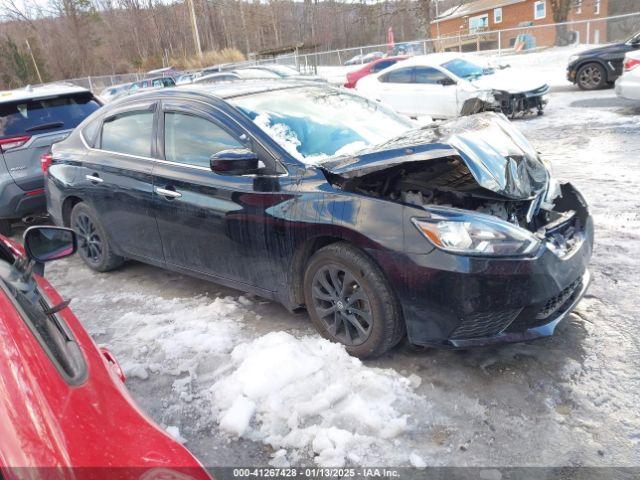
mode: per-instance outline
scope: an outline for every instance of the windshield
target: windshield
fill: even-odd
[[[72,94],[43,99],[25,100],[4,103],[0,103],[0,138],[29,135],[35,132],[41,133],[74,128],[90,114],[100,107],[90,92]]]
[[[460,58],[454,59],[444,63],[440,65],[455,75],[461,78],[466,79],[478,78],[486,73],[484,69],[480,66],[466,60]]]
[[[317,163],[331,156],[351,154],[368,146],[381,143],[397,136],[414,127],[412,123],[374,102],[353,94],[326,87],[306,87],[266,92],[231,99],[230,102],[239,108],[295,158],[306,163]]]

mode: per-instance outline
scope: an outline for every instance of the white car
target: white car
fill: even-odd
[[[621,97],[633,100],[640,100],[640,50],[628,52],[625,54],[623,75],[617,79],[615,83],[615,90],[617,95]]]
[[[515,117],[533,110],[541,113],[546,103],[545,95],[549,90],[548,85],[512,70],[508,67],[493,68],[482,59],[460,53],[437,53],[424,56],[416,56],[394,65],[376,74],[366,76],[357,83],[356,88],[361,94],[385,103],[400,113],[413,117],[428,115],[436,119],[446,119],[473,112],[486,107],[500,109],[509,117]]]

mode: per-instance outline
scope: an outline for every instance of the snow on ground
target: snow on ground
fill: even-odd
[[[640,106],[617,99],[612,91],[584,92],[564,88],[552,93],[546,115],[516,122],[551,164],[558,179],[573,181],[587,198],[596,222],[596,245],[592,263],[593,283],[587,296],[551,338],[530,343],[461,352],[434,350],[416,352],[405,345],[379,359],[362,363],[316,335],[305,314],[290,314],[280,306],[236,291],[133,262],[110,274],[93,274],[76,257],[47,266],[47,277],[66,297],[74,297],[72,308],[98,343],[108,344],[128,374],[127,386],[143,408],[174,437],[179,438],[207,465],[338,465],[489,466],[640,465],[640,341],[637,334],[640,239],[640,135]],[[541,53],[522,55],[538,65],[552,62]],[[564,59],[544,75],[561,77]]]

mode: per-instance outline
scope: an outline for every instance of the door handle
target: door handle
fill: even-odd
[[[156,187],[155,186],[154,190],[156,194],[163,196],[170,199],[179,198],[183,195],[181,193],[174,190],[167,189]]]
[[[87,175],[85,176],[86,180],[87,180],[93,183],[93,184],[102,183],[104,180],[100,178],[97,174],[93,174],[95,175]]]

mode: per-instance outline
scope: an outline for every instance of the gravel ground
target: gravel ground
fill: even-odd
[[[467,466],[640,466],[640,362],[637,313],[640,303],[638,293],[640,246],[640,135],[640,107],[617,99],[612,91],[582,92],[562,88],[554,93],[545,116],[516,122],[551,165],[557,178],[574,182],[587,198],[595,218],[597,240],[592,262],[593,283],[586,297],[559,327],[554,337],[530,343],[463,352],[432,350],[416,352],[405,344],[378,360],[351,367],[340,357],[346,375],[335,382],[354,381],[364,375],[384,376],[395,391],[391,406],[385,405],[384,415],[407,422],[398,433],[384,437],[371,425],[368,440],[357,432],[346,444],[349,452],[338,452],[349,465],[403,465],[423,461],[428,465]],[[240,292],[133,262],[110,274],[94,274],[77,257],[47,266],[47,277],[65,296],[74,298],[72,308],[98,343],[109,345],[129,374],[127,384],[134,398],[161,426],[177,426],[188,447],[207,465],[314,464],[321,446],[271,441],[262,433],[272,412],[263,409],[240,438],[219,428],[221,408],[211,396],[228,370],[239,372],[230,354],[234,347],[256,341],[273,332],[288,332],[287,343],[317,338],[305,314],[292,315],[277,304],[243,296]],[[304,427],[326,427],[323,434],[330,434],[337,427],[348,430],[363,409],[335,421],[327,416],[341,405],[329,404],[318,417],[307,419]],[[362,392],[358,400],[375,404],[380,393]],[[367,452],[353,448],[361,440]],[[370,416],[382,415],[379,404]],[[333,453],[341,447],[334,440]]]

